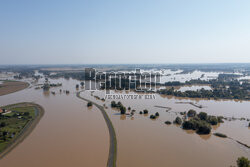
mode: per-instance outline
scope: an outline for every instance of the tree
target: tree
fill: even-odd
[[[80,84],[82,88],[84,86],[84,82],[82,82]]]
[[[128,107],[128,110],[131,110],[131,107]]]
[[[218,123],[224,123],[223,118],[223,116],[219,116],[217,117]]]
[[[210,124],[203,120],[201,120],[198,118],[193,118],[188,121],[184,121],[184,123],[182,125],[183,129],[190,130],[188,129],[196,130],[196,133],[201,134],[209,134],[211,132],[211,128]]]
[[[196,132],[199,134],[209,134],[211,131],[211,127],[208,123],[204,121],[200,121],[198,125],[198,128]]]
[[[237,160],[237,166],[240,167],[249,167],[250,165],[250,160],[249,162],[248,158],[244,157],[239,157]]]
[[[43,88],[42,86],[43,90],[47,90],[46,91],[50,89],[50,85],[48,83],[44,83]]]
[[[117,106],[115,101],[111,101],[111,107],[114,108]]]
[[[159,113],[157,111],[155,114],[156,117],[159,117]]]
[[[0,127],[5,127],[6,125],[6,123],[5,122],[1,122],[0,125]]]
[[[182,119],[180,117],[176,117],[176,120],[175,118],[174,123],[179,125],[182,124]]]
[[[195,125],[194,121],[190,120],[188,121],[184,121],[182,125],[183,127],[183,129],[190,130],[190,129],[195,130],[196,129],[196,125]]]
[[[192,117],[196,116],[196,111],[191,109],[190,109],[187,114],[189,116],[187,117]]]
[[[92,102],[88,102],[87,105],[87,107],[91,107],[93,105]]]
[[[157,117],[154,115],[150,115],[150,119],[155,119]]]
[[[79,89],[79,84],[76,84],[76,89]]]
[[[218,120],[217,117],[213,116],[209,116],[207,122],[211,124],[212,125],[217,125],[218,124]]]
[[[146,109],[144,110],[143,111],[144,114],[148,114],[148,110]]]
[[[121,106],[120,109],[120,111],[122,115],[126,114],[126,108],[123,106]]]
[[[165,124],[170,125],[172,123],[169,121],[165,121]]]
[[[116,106],[116,107],[120,107],[123,106],[121,102],[119,101]]]
[[[29,116],[30,113],[28,112],[24,112],[24,116]]]
[[[207,117],[207,113],[203,112],[200,112],[198,115],[198,117],[202,120],[207,120],[208,116]]]

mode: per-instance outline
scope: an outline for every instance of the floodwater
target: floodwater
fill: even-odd
[[[194,99],[191,100],[186,98],[179,99],[155,94],[155,99],[133,99],[114,100],[121,101],[125,106],[137,110],[134,116],[121,116],[118,111],[110,108],[111,99],[104,102],[97,100],[94,96],[105,97],[105,91],[96,91],[91,93],[90,91],[84,91],[80,95],[93,100],[100,104],[108,106],[106,110],[112,121],[116,132],[118,145],[117,166],[120,167],[153,167],[170,166],[174,167],[185,166],[189,167],[198,166],[225,166],[236,165],[236,161],[238,157],[243,156],[250,158],[250,150],[234,141],[230,139],[225,139],[210,135],[198,135],[192,131],[186,131],[175,125],[165,125],[164,122],[168,120],[173,121],[176,116],[180,116],[179,112],[187,111],[194,108],[197,112],[203,111],[213,115],[220,115],[232,118],[250,118],[250,101],[222,101]],[[30,101],[37,103],[43,106],[45,110],[44,116],[31,134],[20,144],[5,157],[0,162],[0,166],[9,167],[22,167],[31,166],[42,167],[46,166],[51,167],[58,166],[63,167],[74,166],[99,167],[106,166],[108,156],[109,140],[108,129],[100,111],[95,107],[88,109],[85,102],[77,98],[75,94],[76,90],[74,85],[81,83],[75,80],[55,79],[50,83],[63,83],[63,87],[53,88],[50,91],[55,91],[56,95],[46,92],[41,89],[35,90],[36,86],[11,94],[0,97],[0,106],[19,102]],[[217,132],[224,133],[230,137],[250,146],[250,130],[247,126],[249,122],[246,120],[232,120],[213,127],[212,133]],[[175,102],[192,102],[204,106],[204,108],[197,108],[189,104],[178,104]],[[155,120],[150,120],[149,116],[159,111],[160,117]],[[149,109],[149,115],[141,115],[138,113],[144,109]],[[66,90],[70,90],[70,94],[59,93],[59,89]],[[167,113],[165,108],[158,108],[154,106],[172,107]],[[111,92],[122,94],[128,93],[137,94],[133,92]]]
[[[192,91],[196,91],[202,89],[208,90],[212,90],[212,89],[210,86],[206,85],[201,85],[203,86],[199,85],[193,85],[191,86],[183,86],[178,89],[178,91],[184,92],[189,90]]]
[[[107,100],[104,102],[98,100],[98,104],[104,104],[108,107],[107,111],[114,125],[116,131],[118,144],[118,159],[117,163],[119,167],[136,166],[152,167],[153,166],[191,166],[189,167],[198,166],[225,166],[236,165],[236,161],[238,157],[243,156],[250,158],[250,150],[247,148],[230,139],[219,138],[213,135],[199,135],[192,131],[186,131],[175,125],[165,125],[164,121],[173,121],[180,112],[187,111],[190,109],[194,109],[198,112],[203,111],[211,115],[239,118],[250,118],[250,102],[245,101],[241,102],[231,101],[221,101],[194,99],[192,100],[185,98],[180,99],[157,95],[155,95],[155,99],[130,99],[114,100],[117,101],[121,101],[126,107],[137,110],[134,116],[121,116],[118,111],[110,108],[110,102],[113,100]],[[250,146],[250,135],[248,125],[248,121],[244,120],[236,120],[234,121],[226,121],[218,126],[213,126],[212,133],[217,132],[223,133],[236,140],[238,140]],[[90,92],[81,92],[81,95],[93,100],[95,100],[95,96],[104,97],[104,92],[94,92],[92,96]],[[205,107],[201,109],[188,104],[178,104],[175,102],[194,102]],[[159,112],[160,117],[155,120],[149,119],[149,116],[154,113]],[[149,115],[141,115],[138,113],[144,109],[149,109]],[[166,109],[154,107],[157,106],[163,106],[173,108],[166,113]],[[124,92],[111,92],[111,94],[118,93],[126,93]],[[132,92],[126,92],[132,94],[137,94]]]
[[[54,88],[50,89],[58,94],[54,95],[48,93],[44,93],[42,89],[36,91],[34,87],[11,94],[3,96],[0,96],[0,106],[20,102],[34,102],[43,106],[45,110],[45,114],[39,123],[30,135],[21,143],[2,159],[0,161],[0,167],[25,167],[29,166],[44,167],[44,166],[51,167],[59,166],[62,167],[94,166],[99,167],[106,166],[108,156],[109,140],[108,129],[101,113],[98,109],[94,107],[90,109],[86,108],[87,103],[77,98],[74,92],[75,90],[75,84],[79,82],[72,80],[67,80],[61,79],[55,82],[63,82],[63,87]],[[59,89],[66,89],[72,92],[68,95],[59,93]]]

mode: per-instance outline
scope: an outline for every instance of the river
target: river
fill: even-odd
[[[225,166],[236,165],[236,161],[239,156],[244,156],[250,158],[250,150],[232,140],[220,138],[212,135],[198,135],[192,131],[186,131],[175,125],[165,125],[164,122],[168,120],[173,121],[179,112],[186,111],[190,109],[194,109],[198,112],[203,111],[213,115],[221,115],[226,117],[245,118],[250,118],[250,102],[244,101],[228,101],[224,100],[218,101],[212,100],[190,99],[184,98],[180,99],[166,96],[155,95],[156,99],[126,100],[115,100],[122,102],[125,106],[137,110],[133,117],[121,115],[116,111],[110,107],[111,100],[102,101],[94,98],[94,96],[104,97],[105,91],[95,91],[91,97],[91,92],[87,91],[82,91],[81,96],[95,101],[99,104],[109,106],[106,110],[114,126],[117,137],[118,149],[117,166],[122,167],[133,167],[144,166],[142,167],[179,166]],[[9,167],[24,167],[31,166],[42,167],[46,166],[51,167],[57,166],[64,167],[72,166],[76,167],[81,166],[99,167],[106,166],[108,157],[109,141],[109,136],[105,121],[101,113],[96,107],[89,108],[85,107],[87,103],[77,98],[76,93],[75,85],[81,82],[71,79],[50,79],[51,83],[62,83],[63,87],[50,88],[57,93],[54,95],[41,89],[36,90],[34,86],[18,92],[7,95],[0,96],[0,106],[21,102],[34,102],[43,106],[45,110],[45,114],[32,133],[20,144],[5,157],[0,162],[0,166]],[[233,121],[226,121],[218,126],[214,126],[212,132],[220,132],[249,145],[250,145],[250,129],[247,127],[248,123],[246,120],[237,120]],[[204,108],[197,108],[189,104],[178,104],[175,102],[192,102],[204,106]],[[159,112],[161,116],[155,120],[150,120],[149,115]],[[140,115],[139,110],[148,109],[150,113],[147,115]],[[169,107],[173,108],[166,113],[166,109],[154,107],[157,105]],[[70,94],[59,93],[59,89],[66,90],[70,90]],[[43,78],[38,82],[43,84]],[[125,93],[127,92],[111,92],[114,93]],[[136,94],[132,91],[126,93]]]

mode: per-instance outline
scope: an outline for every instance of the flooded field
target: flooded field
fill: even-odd
[[[238,157],[243,156],[250,158],[250,150],[231,139],[225,139],[217,137],[213,135],[199,135],[192,131],[187,131],[182,129],[176,125],[167,125],[163,123],[168,120],[172,122],[181,112],[193,109],[198,112],[203,111],[211,115],[222,116],[230,118],[246,118],[250,119],[250,101],[211,100],[199,99],[177,98],[165,96],[155,95],[155,99],[118,99],[114,101],[121,101],[126,107],[130,107],[136,111],[133,116],[120,115],[120,112],[110,107],[111,100],[102,101],[95,98],[94,96],[105,97],[105,91],[83,91],[80,95],[96,102],[101,105],[105,104],[108,108],[106,110],[114,126],[116,132],[118,145],[117,166],[122,167],[132,167],[143,166],[148,167],[157,166],[225,166],[236,165],[236,161]],[[77,98],[75,85],[80,81],[61,79],[49,79],[50,83],[63,83],[62,87],[51,88],[50,92],[39,89],[35,89],[38,85],[43,83],[45,79],[40,79],[39,83],[34,83],[30,88],[8,95],[0,96],[0,106],[20,102],[34,102],[44,107],[45,111],[45,115],[31,134],[20,144],[5,157],[0,160],[0,166],[10,167],[17,166],[23,167],[28,166],[92,166],[98,167],[102,166],[106,166],[108,156],[109,140],[109,136],[107,127],[101,113],[96,107],[89,108],[85,107],[87,103]],[[212,132],[221,132],[232,138],[250,146],[250,131],[247,120],[228,120],[223,123],[213,127]],[[196,104],[204,106],[204,108],[198,108],[189,104],[180,104],[175,102],[192,102]],[[155,112],[159,112],[160,116],[155,120],[149,119],[150,114],[154,114]],[[139,114],[143,109],[148,109],[150,113],[146,115]],[[137,94],[134,92],[126,92],[110,92],[120,94]],[[171,107],[170,111],[166,112],[166,109],[155,107],[157,106]],[[59,89],[71,91],[67,96],[64,92],[60,93]],[[54,91],[55,95],[50,93]]]
[[[164,122],[168,120],[173,121],[180,112],[187,111],[190,109],[194,109],[199,112],[202,111],[209,113],[207,114],[229,117],[242,118],[240,117],[248,118],[250,117],[250,113],[248,109],[250,106],[250,102],[220,101],[195,99],[193,100],[172,98],[156,95],[156,100],[115,100],[120,101],[126,106],[136,110],[136,114],[133,117],[121,115],[117,111],[110,108],[107,109],[109,114],[116,129],[118,139],[118,166],[161,166],[162,164],[166,164],[166,166],[226,166],[235,165],[235,160],[240,156],[250,157],[250,150],[232,140],[220,138],[213,135],[198,135],[193,131],[182,130],[179,126],[173,125],[165,125]],[[212,133],[217,132],[224,133],[233,138],[249,145],[250,145],[250,135],[247,121],[235,120],[237,121],[225,121],[225,123],[215,126],[213,126]],[[183,101],[197,103],[206,107],[201,109],[200,109],[188,104],[176,104],[176,102],[185,102]],[[92,97],[89,92],[85,92],[81,95],[94,100],[95,95],[102,97],[102,93],[94,93]],[[155,112],[159,112],[160,116],[158,119],[154,120],[149,119],[150,114],[154,114]],[[145,115],[141,115],[138,113],[144,109],[149,109],[149,114]],[[158,105],[173,108],[166,113],[166,109],[154,107]],[[105,105],[110,106],[110,101],[106,100]],[[195,158],[195,160],[191,161],[189,160]]]
[[[184,92],[188,90],[195,91],[202,89],[209,90],[213,89],[209,86],[208,85],[206,86],[193,85],[191,86],[183,86],[178,89],[178,91]]]
[[[32,133],[20,144],[6,156],[0,160],[0,166],[9,167],[18,166],[22,167],[29,166],[35,166],[39,167],[50,166],[60,166],[64,167],[73,166],[105,166],[107,161],[108,155],[109,139],[107,127],[101,113],[94,107],[90,109],[86,108],[86,103],[78,99],[74,93],[76,81],[60,79],[55,82],[63,82],[63,87],[50,89],[59,92],[59,89],[67,89],[73,92],[68,95],[64,94],[59,94],[53,95],[48,92],[43,92],[43,89],[37,90],[33,87],[8,95],[0,96],[0,106],[4,105],[26,101],[29,102],[34,102],[43,106],[45,110],[45,114]]]

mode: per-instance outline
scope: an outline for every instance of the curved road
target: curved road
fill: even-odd
[[[116,167],[117,148],[117,143],[115,131],[111,121],[108,116],[103,106],[100,105],[88,99],[86,99],[80,96],[80,92],[77,92],[76,96],[81,99],[85,101],[90,102],[98,108],[102,113],[108,128],[109,132],[110,140],[109,155],[107,165],[107,167]]]

